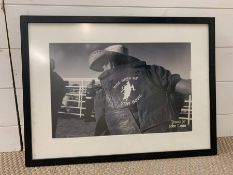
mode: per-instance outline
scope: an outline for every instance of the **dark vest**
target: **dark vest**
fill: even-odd
[[[109,71],[103,73],[99,78],[102,86],[105,93],[105,119],[109,130],[111,134],[132,134],[141,133],[147,130],[164,122],[169,121],[174,118],[176,114],[173,109],[170,94],[164,89],[162,87],[161,81],[157,75],[150,72],[150,66],[146,65],[145,62],[138,61],[131,64],[120,66],[113,69]]]

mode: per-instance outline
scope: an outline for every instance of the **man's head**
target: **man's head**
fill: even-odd
[[[91,53],[89,59],[89,65],[90,69],[100,72],[102,72],[110,69],[122,64],[125,64],[133,60],[138,60],[128,55],[128,48],[122,45],[113,45],[108,47],[103,50],[97,50]]]

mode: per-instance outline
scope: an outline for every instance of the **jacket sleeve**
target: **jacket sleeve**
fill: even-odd
[[[151,68],[150,69],[153,80],[158,80],[158,82],[162,87],[164,89],[168,92],[174,92],[175,90],[176,85],[181,79],[179,74],[171,74],[171,72],[160,66],[154,65],[149,67]]]

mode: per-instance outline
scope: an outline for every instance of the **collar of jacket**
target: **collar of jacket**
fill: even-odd
[[[144,61],[135,61],[133,62],[132,62],[128,64],[121,65],[109,70],[105,71],[101,74],[100,74],[98,78],[101,80],[112,74],[112,73],[120,71],[125,69],[126,68],[131,68],[129,67],[134,68],[136,68],[144,66],[146,66],[146,62]]]

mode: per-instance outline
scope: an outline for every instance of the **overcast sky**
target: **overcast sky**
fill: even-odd
[[[190,43],[124,43],[123,45],[127,47],[129,51],[129,55],[133,56],[145,61],[150,65],[154,64],[162,66],[169,70],[173,73],[177,73],[181,75],[181,77],[186,79],[190,78],[191,62],[191,47]],[[56,66],[56,72],[64,78],[96,78],[101,73],[90,70],[88,64],[88,57],[91,52],[98,49],[103,49],[110,45],[117,44],[121,43],[113,43],[109,44],[101,43],[95,44],[81,43],[50,43],[50,58],[54,59]]]

